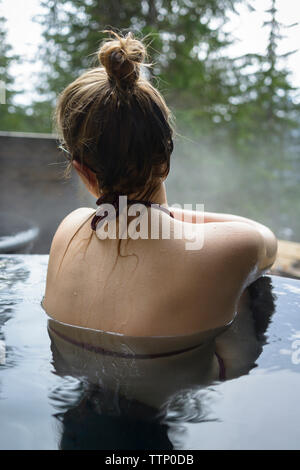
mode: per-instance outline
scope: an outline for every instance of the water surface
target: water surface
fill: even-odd
[[[265,283],[271,290],[275,300],[272,305],[270,294],[262,285],[257,287],[253,307],[255,311],[250,326],[245,326],[247,322],[236,322],[220,341],[220,345],[228,359],[232,361],[231,378],[223,382],[215,382],[207,386],[183,388],[170,399],[159,413],[145,404],[129,400],[120,395],[119,390],[106,390],[99,380],[98,385],[68,368],[58,367],[58,361],[47,330],[47,318],[40,304],[44,292],[48,255],[2,255],[0,259],[0,408],[1,425],[0,449],[167,449],[300,449],[300,409],[299,404],[300,382],[300,281],[274,276],[265,276]],[[159,382],[148,386],[159,387]]]

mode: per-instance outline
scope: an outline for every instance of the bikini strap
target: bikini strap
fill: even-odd
[[[224,362],[220,355],[216,352],[215,353],[215,354],[217,358],[219,365],[219,380],[221,381],[225,381],[226,379],[226,371]]]
[[[119,196],[124,196],[124,194],[116,193],[111,193],[113,194],[101,196],[96,202],[97,206],[101,206],[101,204],[107,203],[112,204],[115,209],[117,218],[119,214]],[[127,199],[127,205],[138,204],[142,204],[148,207],[153,207],[161,210],[166,213],[171,217],[174,218],[173,213],[166,208],[159,204],[146,200],[134,200],[136,199],[131,200]],[[107,211],[103,211],[105,212],[101,215],[95,215],[91,222],[91,229],[96,232],[97,224],[108,215]],[[111,199],[108,201],[107,199]]]

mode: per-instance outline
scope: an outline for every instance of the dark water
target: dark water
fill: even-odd
[[[2,255],[0,259],[0,418],[1,422],[0,449],[152,449],[300,449],[300,443],[300,281],[268,275],[251,287],[252,315],[250,320],[241,318],[219,340],[219,347],[231,365],[228,369],[229,379],[224,382],[215,382],[210,385],[178,390],[159,412],[139,402],[130,401],[119,395],[117,390],[105,390],[101,384],[90,383],[84,375],[73,374],[71,369],[59,367],[56,354],[47,332],[47,318],[40,305],[44,290],[48,257],[44,255]]]

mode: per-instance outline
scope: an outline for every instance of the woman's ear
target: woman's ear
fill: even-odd
[[[72,160],[72,163],[73,167],[76,171],[86,186],[90,193],[96,197],[97,198],[99,197],[99,193],[98,182],[96,176],[96,174],[86,166],[76,160]]]
[[[80,176],[86,178],[84,179],[89,179],[89,170],[84,164],[80,163],[76,160],[73,159],[72,162],[73,167],[79,175]]]

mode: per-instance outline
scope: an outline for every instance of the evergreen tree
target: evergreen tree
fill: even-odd
[[[50,126],[45,124],[49,118],[49,105],[47,105],[47,117],[42,122],[41,116],[33,115],[33,112],[30,106],[26,106],[16,105],[14,98],[22,91],[17,91],[15,88],[15,81],[10,69],[12,65],[20,62],[20,57],[13,53],[12,46],[7,41],[7,21],[5,17],[0,16],[0,95],[1,102],[0,105],[0,130],[5,131],[25,131],[29,132],[50,130]]]
[[[278,11],[276,7],[276,0],[270,0],[271,4],[269,9],[265,12],[268,17],[262,26],[269,29],[268,42],[265,54],[248,54],[240,59],[242,74],[240,78],[240,88],[242,94],[238,91],[237,95],[232,99],[235,104],[235,118],[232,123],[232,141],[237,151],[253,156],[253,148],[259,158],[265,157],[267,162],[274,166],[274,159],[277,154],[278,159],[282,161],[285,154],[289,152],[291,140],[295,130],[299,127],[299,105],[294,102],[293,97],[294,88],[289,82],[289,71],[283,66],[283,61],[295,51],[291,51],[284,54],[278,54],[278,46],[283,37],[281,31],[285,26],[277,20]],[[250,73],[249,69],[255,70]]]
[[[295,88],[290,84],[289,71],[286,67],[285,61],[294,51],[279,55],[278,48],[283,37],[282,30],[287,27],[277,20],[278,12],[276,5],[276,0],[270,0],[270,7],[265,11],[266,19],[262,26],[268,30],[267,46],[264,54],[249,54],[236,59],[236,64],[240,69],[238,84],[236,91],[230,98],[232,109],[228,136],[232,153],[235,157],[237,177],[231,183],[232,193],[239,193],[239,204],[247,208],[254,218],[262,210],[261,219],[271,226],[284,227],[294,216],[294,201],[300,197],[298,177],[300,166],[299,152],[300,148],[299,117],[300,106],[293,99]],[[248,188],[247,193],[242,188]]]
[[[216,125],[219,121],[214,121],[216,115],[225,114],[231,90],[226,75],[232,67],[232,62],[223,54],[230,41],[228,35],[222,32],[222,25],[227,21],[226,14],[241,0],[196,0],[187,2],[186,0],[145,0],[141,2],[137,0],[111,0],[107,2],[92,0],[85,2],[78,0],[43,0],[42,5],[45,10],[45,14],[36,18],[44,27],[44,44],[41,53],[45,68],[40,92],[49,97],[49,101],[54,104],[58,93],[69,83],[87,68],[96,64],[95,53],[104,36],[101,31],[105,29],[111,29],[123,32],[131,30],[140,38],[146,37],[150,62],[154,63],[153,72],[154,83],[165,95],[171,105],[175,106],[179,114],[189,124],[196,123],[194,127],[199,126],[198,120],[204,120],[211,127]]]
[[[15,111],[16,109],[13,103],[13,98],[14,94],[13,89],[13,77],[11,76],[10,69],[11,64],[16,60],[16,56],[11,55],[12,48],[7,42],[6,19],[2,16],[0,16],[0,79],[1,85],[0,124],[0,130],[8,130],[11,126],[13,124]]]

